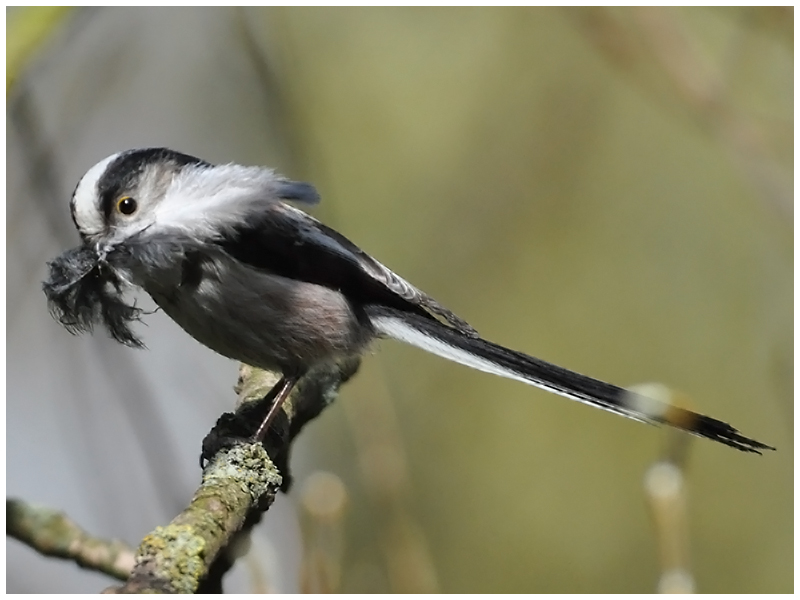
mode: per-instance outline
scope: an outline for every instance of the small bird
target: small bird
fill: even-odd
[[[368,255],[343,236],[290,204],[315,205],[320,197],[312,185],[282,178],[271,169],[233,164],[217,165],[163,147],[118,152],[94,165],[79,181],[70,203],[72,217],[83,243],[49,263],[50,276],[43,286],[52,315],[72,333],[91,331],[96,323],[104,325],[114,339],[129,346],[143,347],[129,325],[141,318],[142,310],[124,300],[125,289],[134,286],[144,289],[162,310],[197,341],[222,355],[253,366],[281,373],[272,405],[255,436],[259,441],[296,383],[313,368],[362,355],[377,338],[393,338],[474,369],[513,379],[641,422],[669,425],[744,451],[759,453],[772,447],[744,436],[726,423],[597,380],[485,340],[469,324]]]

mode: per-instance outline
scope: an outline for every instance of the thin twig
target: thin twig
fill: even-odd
[[[664,432],[667,438],[661,457],[650,465],[645,474],[643,482],[645,494],[653,520],[659,557],[660,573],[657,588],[659,593],[694,593],[695,583],[691,568],[685,470],[691,436],[676,430],[669,430]],[[636,386],[639,391],[667,403],[685,406],[691,404],[688,398],[660,384],[649,384],[645,386]]]
[[[84,568],[101,572],[124,581],[129,577],[134,564],[134,549],[121,541],[96,538],[90,535],[62,512],[45,507],[30,504],[18,499],[7,499],[7,535],[21,541],[43,555],[72,560]]]

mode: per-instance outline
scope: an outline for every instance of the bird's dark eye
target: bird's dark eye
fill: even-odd
[[[134,213],[137,209],[137,203],[132,197],[126,196],[119,199],[117,203],[117,209],[121,214],[126,215],[130,215]]]

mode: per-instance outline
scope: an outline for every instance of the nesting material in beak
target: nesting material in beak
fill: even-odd
[[[65,252],[48,264],[50,276],[43,284],[43,290],[47,298],[49,310],[54,318],[73,334],[91,332],[96,324],[102,324],[116,341],[132,347],[142,348],[145,344],[131,331],[130,322],[141,320],[142,310],[123,301],[124,283],[100,257],[95,248],[85,244]]]

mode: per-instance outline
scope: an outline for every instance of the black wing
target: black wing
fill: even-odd
[[[442,306],[432,298],[389,270],[339,233],[299,210],[281,203],[268,203],[250,222],[237,228],[219,242],[228,253],[237,259],[256,268],[289,278],[316,284],[341,291],[349,298],[362,304],[380,304],[426,316],[435,315],[463,334],[473,337],[478,334],[470,325]]]

